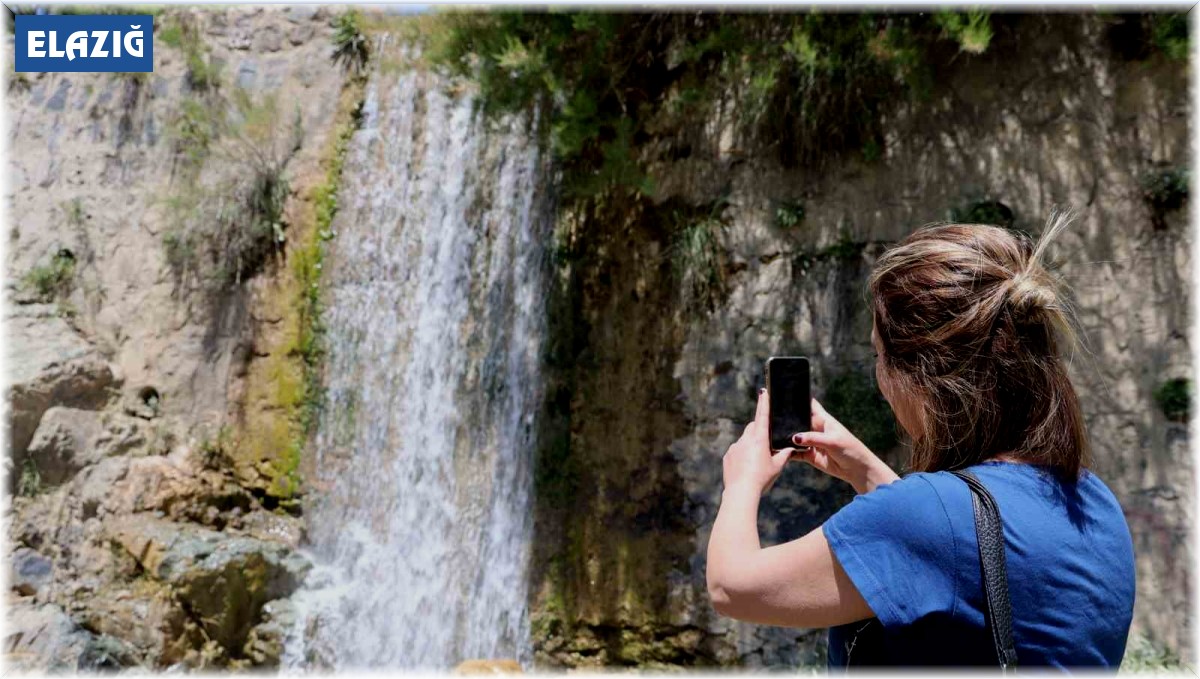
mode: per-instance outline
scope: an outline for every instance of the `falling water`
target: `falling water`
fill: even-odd
[[[536,413],[541,400],[540,366],[550,218],[546,159],[517,120],[490,132],[466,94],[452,92],[453,83],[419,68],[392,74],[374,73],[366,95],[363,123],[349,147],[325,278],[327,334],[326,405],[319,419],[309,516],[310,552],[318,567],[296,599],[300,616],[283,659],[289,668],[447,668],[467,658],[529,658],[526,573],[531,539],[531,469]],[[405,59],[410,47],[391,47]]]

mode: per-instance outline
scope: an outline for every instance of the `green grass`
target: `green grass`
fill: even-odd
[[[726,227],[721,217],[726,201],[722,199],[714,202],[706,214],[690,218],[679,212],[673,214],[677,225],[669,250],[673,273],[678,282],[684,308],[691,312],[701,312],[711,310],[724,294],[726,283],[722,265],[723,252],[720,243],[721,233]]]
[[[191,17],[184,13],[174,12],[166,15],[160,26],[156,27],[156,39],[164,46],[179,50],[182,54],[187,69],[186,76],[189,87],[196,92],[208,92],[219,88],[221,81],[221,71],[220,64],[211,58],[203,36]]]
[[[66,251],[61,251],[52,257],[48,263],[34,267],[27,272],[22,280],[23,287],[27,290],[32,291],[41,302],[50,302],[69,293],[73,282],[75,267],[75,257]]]

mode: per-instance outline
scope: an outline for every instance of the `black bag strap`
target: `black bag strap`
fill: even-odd
[[[1005,673],[1017,666],[1017,658],[1013,637],[1011,603],[1008,590],[1004,539],[998,506],[994,498],[978,478],[969,472],[961,471],[951,471],[967,483],[972,492],[973,510],[980,556],[986,608],[1000,666]]]

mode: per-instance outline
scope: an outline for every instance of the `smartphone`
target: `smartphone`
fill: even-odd
[[[810,366],[807,357],[770,357],[766,362],[767,385],[770,406],[769,415],[769,433],[770,445],[773,450],[795,447],[791,437],[796,433],[810,431],[811,424]]]

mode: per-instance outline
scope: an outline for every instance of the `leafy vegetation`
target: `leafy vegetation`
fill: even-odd
[[[165,255],[180,284],[192,282],[219,287],[237,284],[257,271],[284,242],[283,208],[289,192],[289,183],[283,169],[300,144],[302,137],[298,108],[292,126],[281,125],[278,102],[273,95],[256,100],[239,88],[228,103],[222,98],[185,100],[172,126],[175,147],[190,170],[167,201],[173,226],[164,235]],[[198,171],[208,158],[221,159],[221,176],[204,183]]]
[[[1189,193],[1190,172],[1186,167],[1162,169],[1147,173],[1142,179],[1143,197],[1151,211],[1152,222],[1156,230],[1166,229],[1165,218],[1167,212],[1179,209],[1186,203]]]
[[[776,226],[782,229],[791,229],[803,223],[805,215],[804,205],[800,202],[784,201],[776,208],[775,219]]]
[[[720,233],[726,227],[720,216],[726,203],[718,200],[707,214],[688,223],[677,211],[676,218],[678,225],[670,249],[673,270],[680,287],[684,308],[697,311],[712,309],[723,294],[725,283],[722,265],[722,250],[720,244]]]
[[[75,257],[69,250],[61,250],[52,257],[48,263],[34,267],[27,272],[22,281],[24,288],[34,293],[40,302],[50,302],[69,293],[73,282],[75,269]]]
[[[1177,378],[1166,381],[1157,388],[1154,393],[1155,401],[1165,416],[1172,421],[1184,423],[1188,421],[1190,413],[1190,380],[1183,378]]]
[[[1188,20],[1186,13],[1166,12],[1151,14],[1151,33],[1153,45],[1170,59],[1179,60],[1187,60],[1190,50]]]
[[[1157,645],[1148,638],[1142,635],[1135,635],[1129,641],[1119,668],[1119,672],[1179,672],[1192,670],[1173,650]]]
[[[21,475],[18,481],[18,485],[17,492],[19,496],[28,497],[34,496],[41,492],[42,486],[40,473],[33,459],[29,457],[26,457],[22,466]]]
[[[991,37],[990,18],[982,13],[893,14],[668,12],[635,14],[570,11],[506,12],[448,13],[430,48],[431,59],[479,83],[481,107],[491,115],[543,107],[550,113],[544,129],[564,167],[564,186],[569,198],[616,190],[617,194],[652,195],[655,183],[647,169],[657,157],[685,156],[701,143],[702,124],[718,112],[739,123],[739,142],[774,152],[785,166],[817,166],[846,152],[881,152],[883,141],[878,120],[885,107],[905,96],[924,96],[932,83],[933,66],[955,57],[956,50],[973,54],[985,50]],[[693,130],[692,138],[671,138],[664,130]]]
[[[181,51],[187,68],[186,76],[189,87],[195,92],[207,92],[219,88],[221,75],[219,62],[214,61],[209,53],[203,37],[193,18],[185,12],[173,12],[164,20],[163,25],[156,33],[156,38],[161,44]]]
[[[340,14],[334,21],[333,49],[332,58],[334,62],[353,75],[361,75],[365,73],[370,56],[370,45],[362,29],[362,16],[357,10],[351,9]]]
[[[836,413],[839,420],[852,430],[867,447],[878,453],[892,448],[898,441],[896,423],[891,408],[880,392],[873,379],[861,371],[845,371],[834,376],[827,382],[822,403],[830,412]]]

